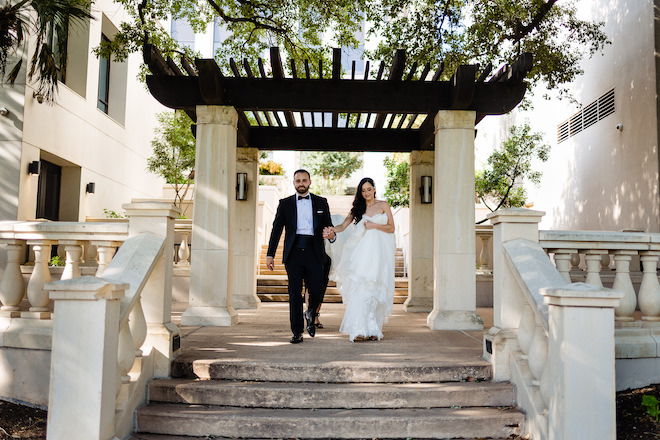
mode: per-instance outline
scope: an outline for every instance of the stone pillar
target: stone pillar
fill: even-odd
[[[476,311],[476,282],[475,213],[474,128],[476,115],[474,111],[443,111],[438,112],[435,118],[435,169],[433,187],[434,234],[433,239],[434,265],[434,308],[427,318],[428,328],[439,330],[483,330],[483,321]]]
[[[234,286],[233,290],[232,303],[235,309],[259,308],[261,302],[256,293],[257,251],[257,234],[256,221],[258,198],[258,171],[259,150],[255,148],[237,148],[236,173],[247,173],[247,200],[235,202],[235,217],[234,265],[233,278]]]
[[[50,297],[55,300],[52,343],[47,439],[100,440],[113,438],[115,431],[115,400],[117,393],[117,360],[120,301],[129,284],[115,283],[92,277],[84,277],[50,283],[45,287],[50,290]]]
[[[235,206],[237,128],[238,114],[232,106],[197,106],[197,134],[195,176],[195,200],[193,210],[193,225],[190,279],[189,308],[182,314],[181,325],[200,325],[223,326],[231,325],[237,323],[237,315],[232,305],[233,282],[234,234],[233,213]]]
[[[546,213],[522,208],[510,208],[512,209],[499,210],[487,215],[493,227],[493,311],[494,327],[501,328],[517,328],[521,319],[524,300],[518,293],[518,286],[514,276],[504,258],[502,247],[503,243],[512,239],[521,238],[538,243],[538,224]]]
[[[433,207],[437,199],[430,204],[422,204],[420,191],[421,181],[421,176],[434,176],[434,151],[412,151],[410,158],[410,196],[409,221],[410,227],[408,285],[408,296],[403,307],[406,312],[429,312],[433,310],[433,221],[434,217]]]
[[[147,336],[144,342],[144,347],[153,347],[159,354],[154,357],[154,375],[160,377],[169,377],[171,361],[178,353],[180,346],[180,329],[171,322],[172,287],[173,269],[174,237],[174,223],[180,213],[180,209],[168,203],[152,202],[140,202],[121,205],[129,218],[128,236],[132,237],[144,232],[150,232],[165,238],[163,253],[142,291],[141,296],[141,304],[147,327]]]
[[[615,440],[616,436],[615,409],[615,366],[614,309],[624,294],[620,292],[580,283],[557,288],[540,289],[548,308],[548,374],[551,379],[548,412],[549,439]]]
[[[513,208],[504,210],[498,210],[488,216],[493,227],[493,308],[494,326],[484,334],[484,359],[493,364],[493,381],[509,381],[511,373],[509,367],[511,352],[519,349],[518,344],[519,327],[526,302],[514,277],[513,273],[505,260],[503,252],[503,243],[516,238],[522,238],[538,243],[538,224],[545,213],[521,208]]]

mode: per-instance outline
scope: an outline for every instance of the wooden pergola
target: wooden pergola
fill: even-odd
[[[147,78],[148,87],[155,98],[169,108],[185,110],[194,120],[197,105],[233,106],[238,111],[238,146],[272,150],[314,150],[405,152],[416,150],[434,150],[433,117],[439,110],[475,110],[477,122],[487,115],[499,115],[509,112],[523,99],[527,86],[523,79],[532,68],[532,55],[525,52],[511,65],[506,65],[489,78],[492,69],[487,68],[477,77],[479,65],[460,65],[449,81],[439,81],[444,68],[442,63],[434,70],[429,63],[419,69],[416,63],[405,73],[405,50],[397,50],[387,74],[385,63],[381,61],[376,77],[369,78],[369,61],[365,66],[363,78],[356,78],[354,60],[350,78],[341,78],[341,49],[334,49],[331,76],[324,78],[322,63],[317,66],[318,78],[311,78],[312,67],[306,59],[303,71],[299,72],[294,60],[290,60],[292,76],[285,75],[279,48],[270,48],[271,77],[267,73],[261,58],[256,69],[243,59],[242,70],[232,58],[230,64],[233,76],[226,76],[213,59],[196,59],[194,67],[183,60],[184,73],[171,59],[164,59],[155,47],[148,45],[144,47],[144,58],[152,73]]]

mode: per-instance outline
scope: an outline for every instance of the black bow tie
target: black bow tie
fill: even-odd
[[[309,194],[305,196],[298,195],[298,200],[305,199],[310,199],[310,198]]]

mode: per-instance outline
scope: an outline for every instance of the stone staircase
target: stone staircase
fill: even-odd
[[[282,263],[283,241],[282,239],[275,254],[275,266],[273,271],[269,271],[266,266],[266,260],[267,246],[263,245],[261,250],[257,278],[257,294],[261,300],[266,302],[275,301],[288,301],[288,296],[286,271]],[[402,248],[397,248],[395,255],[395,283],[394,304],[400,304],[404,303],[408,295],[408,280],[404,272],[404,258]],[[324,298],[324,302],[341,302],[342,300],[334,282],[330,281]]]
[[[451,366],[377,364],[362,362],[335,363],[321,362],[313,366],[292,362],[266,363],[255,360],[238,362],[227,360],[184,359],[173,362],[173,379],[160,379],[152,382],[149,389],[150,404],[139,410],[137,416],[137,431],[132,440],[171,440],[187,438],[353,439],[372,438],[423,439],[504,439],[519,438],[524,416],[514,407],[514,392],[511,384],[489,382],[491,366],[477,358],[471,365]]]

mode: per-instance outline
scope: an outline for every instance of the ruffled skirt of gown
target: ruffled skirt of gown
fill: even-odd
[[[333,263],[338,261],[330,278],[336,282],[346,308],[340,328],[341,333],[348,334],[351,341],[358,337],[370,337],[383,338],[382,327],[392,311],[394,290],[394,264],[395,242],[394,234],[372,229],[367,231],[363,223],[366,219],[375,223],[387,224],[387,214],[378,214],[373,217],[364,216],[360,222],[344,232],[348,232],[346,240],[338,246],[331,245]]]

